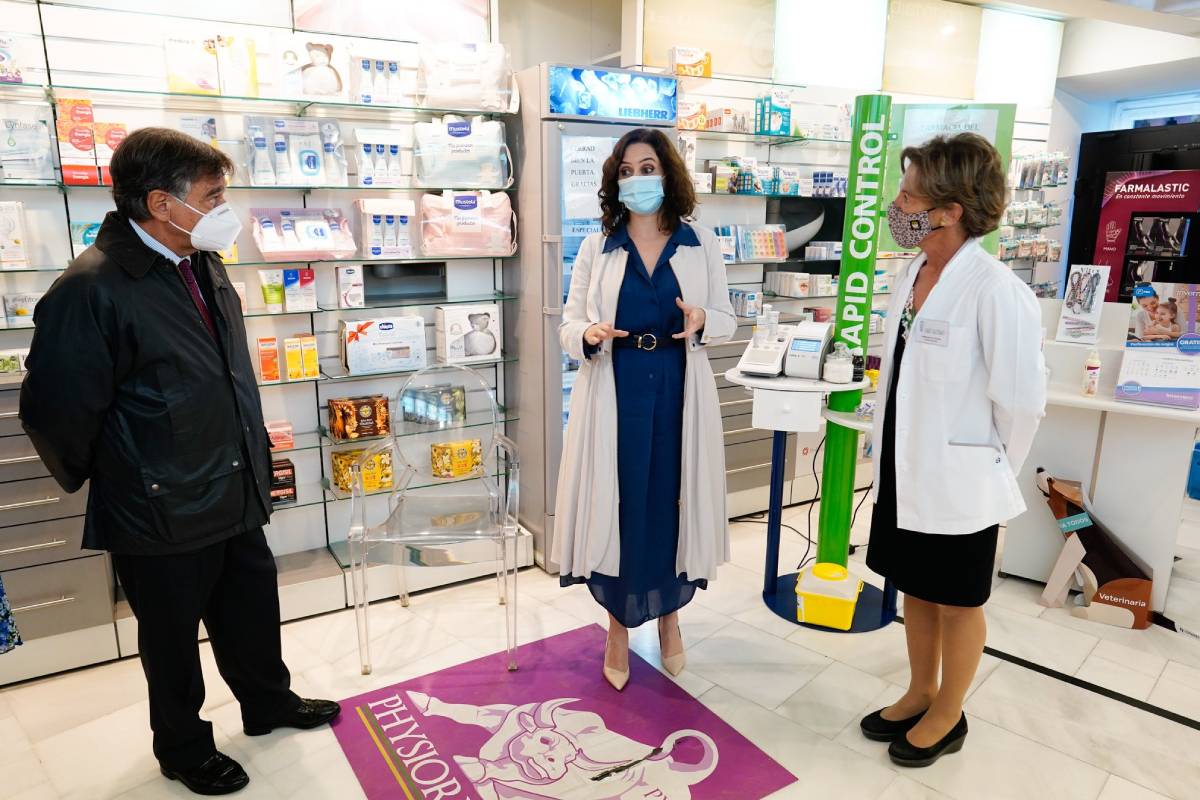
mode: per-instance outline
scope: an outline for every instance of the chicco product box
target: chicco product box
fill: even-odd
[[[863,584],[862,580],[850,574],[846,567],[834,563],[820,562],[801,574],[796,586],[797,602],[797,617],[799,622],[845,631],[851,627],[857,602]]]

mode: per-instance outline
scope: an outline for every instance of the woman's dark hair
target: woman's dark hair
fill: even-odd
[[[199,179],[231,175],[235,166],[227,155],[208,144],[175,130],[158,127],[148,127],[133,131],[118,146],[113,154],[110,165],[113,198],[118,212],[129,219],[143,221],[151,217],[145,200],[151,191],[162,190],[180,199],[185,199],[192,183]]]
[[[672,232],[677,228],[681,219],[691,219],[696,203],[695,191],[689,172],[677,150],[661,130],[639,128],[628,132],[620,139],[604,164],[599,195],[602,212],[602,228],[605,235],[610,235],[628,219],[629,213],[619,199],[619,169],[629,146],[636,143],[645,143],[654,150],[662,166],[664,200],[659,212],[659,229]]]
[[[904,148],[901,155],[901,166],[904,171],[911,165],[916,167],[915,192],[929,199],[935,208],[957,203],[962,207],[961,222],[968,237],[981,237],[997,229],[1002,218],[1008,195],[1004,165],[996,148],[982,136],[972,133],[962,133],[950,137],[938,136],[921,145]]]

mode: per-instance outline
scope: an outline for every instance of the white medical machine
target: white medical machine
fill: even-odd
[[[743,374],[764,377],[776,377],[781,375],[820,381],[824,357],[832,343],[832,323],[804,322],[793,325],[780,325],[772,321],[770,315],[778,312],[766,312],[767,319],[756,328],[753,338],[740,359],[737,369]]]

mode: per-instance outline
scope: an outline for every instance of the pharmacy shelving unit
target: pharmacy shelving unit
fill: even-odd
[[[250,346],[259,336],[316,335],[322,357],[319,378],[259,386],[265,419],[292,421],[296,444],[275,456],[292,459],[297,475],[297,502],[276,509],[266,533],[277,560],[282,616],[289,620],[345,608],[350,596],[346,546],[350,502],[330,481],[330,453],[356,446],[333,441],[324,429],[329,398],[373,394],[393,396],[410,373],[347,375],[336,358],[338,321],[415,314],[425,318],[429,364],[435,363],[433,320],[436,305],[498,303],[503,314],[518,298],[504,289],[501,257],[420,257],[382,262],[353,260],[278,263],[262,261],[252,239],[248,217],[250,207],[336,207],[354,219],[353,201],[359,197],[418,198],[419,193],[471,187],[415,187],[411,174],[411,148],[405,148],[403,184],[395,187],[323,186],[253,186],[240,166],[227,195],[242,213],[245,231],[238,241],[239,259],[226,265],[232,280],[246,283],[249,301],[245,321]],[[27,85],[0,84],[0,117],[10,108],[38,109],[54,138],[56,101],[63,98],[91,99],[98,119],[124,122],[130,130],[148,125],[178,126],[182,115],[202,114],[217,120],[218,145],[242,165],[242,114],[338,118],[347,142],[354,125],[401,128],[447,114],[500,116],[476,111],[248,96],[200,95],[167,91],[160,45],[165,35],[231,29],[246,36],[301,33],[349,44],[367,37],[342,37],[294,28],[288,10],[286,24],[270,24],[261,8],[247,8],[256,25],[228,24],[205,16],[198,2],[181,2],[170,14],[114,10],[87,3],[0,0],[5,29],[36,43],[42,61],[26,70]],[[22,432],[17,416],[20,375],[0,376],[0,572],[27,644],[0,661],[0,685],[137,653],[136,622],[115,581],[107,555],[80,549],[87,490],[69,496],[59,490]],[[51,179],[0,182],[0,196],[24,202],[34,267],[0,273],[2,293],[45,291],[73,257],[72,224],[99,222],[112,205],[108,187],[66,185],[58,168]],[[318,310],[294,313],[268,313],[257,299],[257,268],[312,267],[317,273]],[[445,565],[409,572],[412,591],[492,573],[491,564],[458,563],[451,555]],[[339,309],[334,267],[360,263],[368,275],[366,309]],[[517,360],[511,348],[498,360],[473,366],[487,379],[500,406],[502,425],[518,417],[505,403],[505,373]],[[32,333],[29,324],[0,329],[0,349],[28,348]],[[383,566],[370,578],[373,598],[396,595],[395,571]],[[368,514],[386,514],[387,496],[367,497]],[[532,564],[532,544],[523,536],[517,553],[521,565]],[[408,52],[416,43],[375,38],[372,43]],[[353,145],[347,144],[350,183],[354,182]],[[437,493],[448,488],[441,484],[416,490]]]

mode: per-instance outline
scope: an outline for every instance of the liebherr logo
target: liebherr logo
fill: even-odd
[[[1147,603],[1145,601],[1111,595],[1103,592],[1098,592],[1098,596],[1104,601],[1115,604],[1139,607],[1146,607]]]

